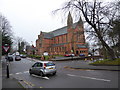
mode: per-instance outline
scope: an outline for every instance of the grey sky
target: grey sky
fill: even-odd
[[[14,35],[17,36],[21,37],[31,44],[31,40],[32,41],[34,45],[37,38],[38,34],[40,34],[40,31],[48,32],[62,27],[66,25],[66,22],[62,22],[61,20],[61,16],[57,15],[53,15],[52,12],[54,10],[60,8],[63,3],[68,0],[0,0],[0,11],[8,20],[13,28]]]
[[[52,11],[57,9],[61,7],[64,3],[65,1],[69,1],[67,0],[0,0],[0,11],[8,20],[13,28],[14,35],[17,36],[21,37],[31,44],[31,40],[32,41],[34,45],[37,38],[38,34],[40,34],[40,31],[47,32],[55,30],[64,26],[66,26],[67,22],[64,19],[62,23],[62,16],[58,15],[59,14],[54,15],[53,16]],[[105,0],[101,0],[103,1]]]

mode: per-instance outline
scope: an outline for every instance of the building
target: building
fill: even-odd
[[[43,32],[41,31],[39,36],[38,34],[38,39],[36,41],[36,48],[37,52],[36,53],[37,55],[41,55],[45,52],[47,52],[51,55],[63,55],[69,53],[67,54],[73,53],[77,55],[82,54],[84,54],[86,57],[88,54],[88,49],[85,42],[85,38],[84,34],[83,23],[81,17],[80,18],[78,22],[73,24],[73,20],[71,15],[69,11],[67,22],[67,26],[61,28],[50,32]]]
[[[34,45],[30,46],[26,46],[26,54],[29,55],[34,55],[36,50],[36,47],[35,49]]]

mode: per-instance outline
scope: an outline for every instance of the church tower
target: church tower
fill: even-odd
[[[73,24],[73,19],[70,12],[69,12],[68,16],[67,23],[68,28],[71,28]]]
[[[79,25],[83,25],[83,20],[82,22],[81,15],[78,22]]]
[[[81,15],[78,22],[78,33],[77,31],[78,37],[78,41],[82,43],[85,43],[85,39],[84,32],[83,22],[81,18]]]

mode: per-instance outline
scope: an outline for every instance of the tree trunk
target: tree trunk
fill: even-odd
[[[110,58],[110,59],[115,60],[115,54],[112,48],[109,47],[103,39],[99,32],[96,30],[95,30],[97,34],[99,39],[101,42],[103,46],[104,48],[105,46],[105,50],[106,49],[108,54]]]

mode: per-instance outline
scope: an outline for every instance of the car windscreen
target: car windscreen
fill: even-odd
[[[12,55],[8,55],[8,57],[14,57]]]
[[[46,66],[54,66],[56,64],[52,63],[46,63]]]

